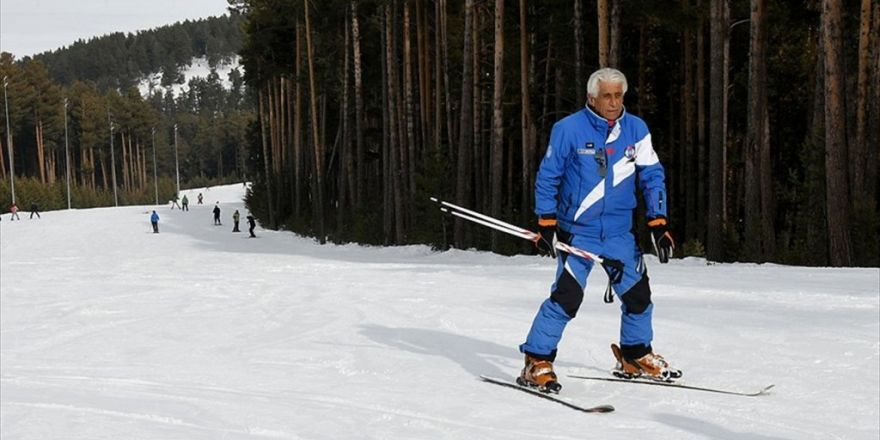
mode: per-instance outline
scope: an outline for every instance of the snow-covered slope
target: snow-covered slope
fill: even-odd
[[[288,233],[258,230],[256,240],[231,231],[231,213],[238,208],[245,217],[241,185],[189,191],[190,213],[158,206],[161,234],[150,233],[149,206],[46,212],[42,219],[10,222],[6,213],[0,223],[0,431],[2,439],[233,439],[256,438],[321,439],[571,439],[596,438],[719,439],[878,439],[880,428],[880,269],[810,268],[745,264],[707,265],[700,259],[675,260],[665,266],[648,256],[655,304],[655,349],[684,370],[686,383],[740,389],[777,384],[771,395],[750,398],[638,385],[577,381],[565,374],[602,374],[613,364],[608,344],[617,340],[618,307],[603,305],[604,276],[594,274],[578,317],[568,325],[557,363],[566,396],[586,404],[611,403],[617,412],[590,416],[519,392],[477,381],[478,374],[513,377],[522,366],[518,349],[554,274],[555,262],[537,257],[504,257],[482,252],[434,252],[423,246],[383,248],[326,245]],[[224,226],[212,226],[210,210],[219,200]],[[204,193],[205,205],[195,204],[198,192]]]
[[[182,91],[188,90],[189,86],[189,81],[194,78],[207,78],[211,72],[211,67],[206,57],[193,58],[189,65],[181,70],[181,74],[184,79],[182,84],[174,84],[169,87],[174,96],[179,96]],[[226,89],[232,88],[232,84],[229,79],[229,75],[232,70],[238,69],[241,74],[244,74],[240,64],[240,57],[236,55],[228,60],[222,61],[215,66],[221,85]],[[150,95],[153,90],[158,89],[162,89],[168,91],[161,86],[162,75],[158,72],[155,72],[140,80],[138,84],[138,89],[141,95],[146,96]]]

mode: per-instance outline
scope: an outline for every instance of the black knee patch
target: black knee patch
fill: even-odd
[[[648,281],[648,277],[646,273],[642,278],[625,293],[620,297],[626,308],[626,313],[637,314],[643,313],[651,303],[651,293]]]
[[[551,294],[550,299],[559,304],[570,318],[574,318],[578,311],[584,297],[583,289],[577,281],[567,270],[563,270],[563,272],[556,284],[556,288]]]

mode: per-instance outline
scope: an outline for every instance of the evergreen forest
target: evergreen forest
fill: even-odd
[[[20,61],[4,52],[0,67],[7,78],[16,178],[59,198],[58,181],[64,177],[64,114],[69,119],[71,164],[79,193],[106,204],[114,170],[130,203],[152,197],[149,157],[155,133],[159,181],[167,199],[174,192],[174,134],[179,145],[182,186],[246,180],[255,182],[246,202],[264,227],[295,231],[323,242],[393,245],[424,243],[440,248],[485,249],[503,254],[534,253],[533,244],[443,215],[428,198],[432,196],[535,230],[534,181],[554,123],[585,105],[587,77],[599,67],[616,67],[628,76],[626,109],[648,122],[654,146],[666,170],[670,224],[676,240],[676,256],[704,256],[710,261],[747,261],[807,265],[880,266],[877,148],[880,143],[880,0],[549,0],[545,1],[507,0],[229,0],[230,15],[127,35],[109,35]],[[233,74],[231,91],[220,86],[217,76],[192,83],[188,92],[173,96],[163,91],[180,82],[179,69],[195,57],[206,57],[213,64],[238,54],[243,70]],[[146,72],[161,72],[161,86],[143,98],[134,86]],[[642,249],[650,250],[641,207],[635,215]],[[8,204],[8,167],[4,162],[0,201]]]
[[[12,203],[13,183],[19,207],[26,208],[35,202],[43,210],[67,208],[67,171],[70,175],[70,207],[79,208],[133,204],[162,203],[171,199],[177,190],[178,170],[181,187],[247,180],[247,131],[256,117],[240,69],[232,69],[227,78],[221,78],[214,66],[237,57],[243,38],[241,17],[235,13],[225,16],[185,22],[131,34],[117,33],[80,41],[54,51],[16,59],[12,53],[0,53],[0,76],[4,81],[4,118],[2,140],[0,202],[5,209]],[[185,86],[183,72],[195,58],[204,58],[212,69],[206,78],[194,77]],[[158,74],[159,81],[142,94],[138,84]],[[10,179],[10,164],[14,166],[14,180]]]

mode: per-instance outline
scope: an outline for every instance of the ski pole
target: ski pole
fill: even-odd
[[[532,241],[536,241],[540,238],[540,234],[518,226],[510,224],[478,212],[470,210],[454,204],[431,197],[431,200],[439,204],[441,211],[478,224],[525,239]],[[604,265],[605,259],[588,251],[557,241],[554,245],[555,248],[564,252],[582,257]]]
[[[502,221],[478,212],[470,210],[454,204],[431,197],[431,200],[441,205],[441,211],[444,206],[447,209],[460,211],[500,226],[519,233],[529,234],[537,236],[537,234],[528,230]],[[528,238],[527,236],[522,238]]]

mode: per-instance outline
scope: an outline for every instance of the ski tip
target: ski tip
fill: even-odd
[[[615,408],[611,405],[601,405],[599,406],[593,407],[589,409],[589,412],[600,413],[609,413],[615,411]]]

